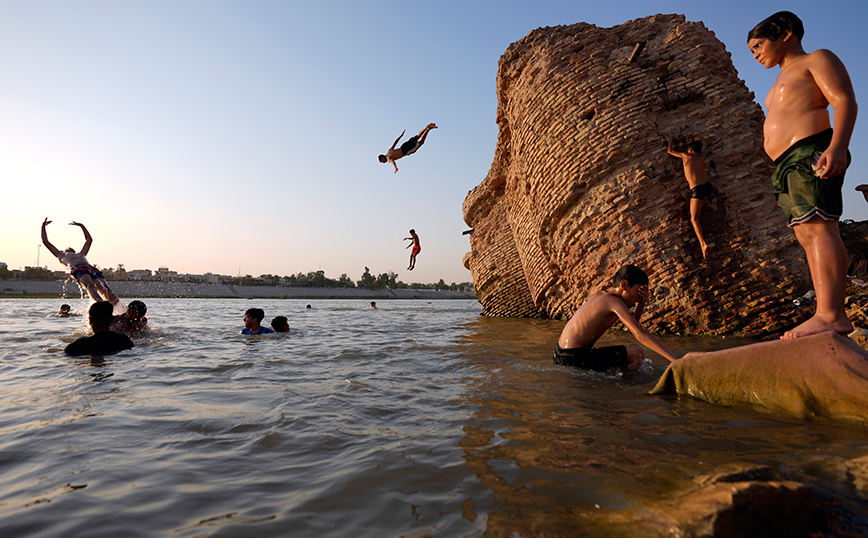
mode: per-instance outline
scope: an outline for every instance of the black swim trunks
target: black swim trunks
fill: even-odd
[[[622,345],[597,348],[587,347],[562,349],[557,344],[553,356],[554,363],[600,371],[604,371],[614,368],[626,369],[629,363],[628,355],[626,346]]]
[[[402,144],[400,148],[403,156],[407,156],[413,154],[420,148],[423,143],[419,141],[419,136],[415,135]]]
[[[706,182],[696,186],[690,190],[691,195],[691,199],[705,200],[712,192],[713,188],[710,182],[706,180]]]

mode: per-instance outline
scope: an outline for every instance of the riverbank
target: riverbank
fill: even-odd
[[[126,281],[110,281],[109,286],[120,298],[240,298],[335,299],[475,299],[475,293],[444,290],[412,289],[387,289],[375,290],[355,288],[320,288],[273,286],[235,286],[227,285]],[[80,296],[79,286],[68,279],[64,280],[0,280],[0,297],[20,298],[24,297],[73,298]]]

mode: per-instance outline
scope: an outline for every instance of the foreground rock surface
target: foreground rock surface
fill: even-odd
[[[472,251],[463,260],[472,274],[484,315],[568,317],[587,296],[606,286],[622,263],[635,263],[650,272],[653,294],[643,321],[652,331],[664,333],[716,334],[739,332],[751,335],[774,333],[795,324],[791,300],[811,288],[804,257],[774,200],[770,183],[773,166],[762,150],[762,111],[737,73],[723,44],[702,23],[686,21],[682,15],[656,15],[607,29],[584,23],[535,30],[509,47],[500,60],[497,79],[499,133],[492,166],[483,182],[468,194],[463,207],[465,221],[474,229],[470,236]],[[708,263],[704,261],[689,219],[689,195],[680,160],[667,155],[665,137],[674,136],[678,144],[701,140],[708,163],[706,174],[716,189],[702,211],[702,225],[712,246]]]
[[[688,395],[711,403],[726,405],[750,404],[789,414],[802,419],[825,418],[836,420],[853,421],[868,425],[868,352],[848,338],[831,332],[827,332],[792,340],[777,340],[690,356],[671,363],[651,393]]]

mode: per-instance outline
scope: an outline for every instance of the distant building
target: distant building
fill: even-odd
[[[129,280],[138,280],[136,281],[150,280],[152,276],[152,271],[148,269],[134,269],[136,270],[127,271],[127,276]]]

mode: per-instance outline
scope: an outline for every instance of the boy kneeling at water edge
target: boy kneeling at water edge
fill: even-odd
[[[640,367],[645,357],[643,348],[635,344],[593,348],[598,339],[619,319],[632,333],[639,342],[671,361],[679,359],[655,337],[640,325],[640,319],[649,295],[647,274],[636,266],[626,265],[621,268],[615,276],[612,289],[595,295],[586,300],[563,329],[554,352],[553,359],[555,363],[602,371],[615,367],[633,371]],[[629,309],[635,305],[635,310],[632,314]]]

